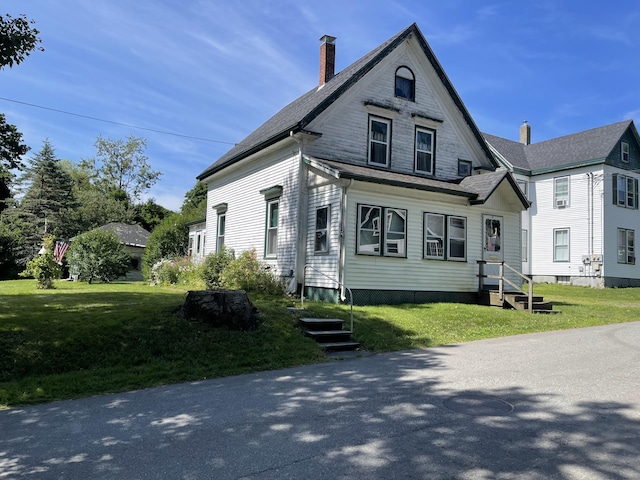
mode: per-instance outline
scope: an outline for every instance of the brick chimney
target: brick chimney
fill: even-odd
[[[335,43],[336,37],[325,35],[320,38],[321,43],[320,52],[320,65],[319,86],[323,86],[327,82],[335,75]]]
[[[520,127],[520,143],[524,144],[525,145],[529,145],[531,142],[531,127],[526,120],[525,120],[521,126]]]

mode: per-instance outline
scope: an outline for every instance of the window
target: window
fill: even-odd
[[[433,213],[424,213],[424,257],[428,259],[453,260],[466,260],[466,218]]]
[[[219,252],[221,251],[225,243],[225,237],[226,217],[226,213],[218,213],[217,220],[217,234],[216,251]]]
[[[279,199],[267,201],[267,226],[266,237],[265,256],[275,258],[277,253],[278,227],[278,221]]]
[[[191,257],[193,253],[194,236],[192,235],[190,235],[188,241],[188,256]]]
[[[618,228],[618,263],[631,264],[635,265],[634,231],[635,230],[624,229]]]
[[[622,162],[628,163],[629,161],[629,144],[625,142],[621,142],[621,158]]]
[[[613,203],[618,206],[627,208],[638,209],[638,180],[639,179],[617,174],[613,174]]]
[[[196,255],[199,256],[200,256],[201,250],[201,240],[202,242],[201,234],[199,233],[197,234],[196,249]]]
[[[435,131],[421,128],[416,128],[415,143],[415,171],[420,173],[433,174],[433,158],[435,135]]]
[[[411,70],[406,67],[401,67],[397,69],[395,77],[395,97],[404,98],[410,100],[415,100],[415,78]]]
[[[358,227],[357,254],[378,255],[406,257],[406,224],[407,210],[367,205],[358,205]]]
[[[450,216],[448,220],[448,255],[449,260],[466,260],[466,218]]]
[[[386,119],[370,117],[369,122],[369,163],[373,165],[388,166],[390,154],[390,141],[391,121]]]
[[[554,179],[554,208],[563,208],[569,206],[569,177],[558,177]]]
[[[316,209],[315,233],[314,246],[314,253],[328,253],[329,249],[328,240],[328,229],[330,218],[328,205]]]
[[[472,174],[472,165],[471,161],[463,160],[458,159],[458,176],[464,177],[469,176]]]
[[[522,262],[528,262],[528,230],[524,229],[522,229],[521,234],[521,241],[522,249],[521,253],[522,257]]]
[[[554,229],[553,233],[554,249],[554,262],[568,262],[570,258],[569,255],[569,229]]]

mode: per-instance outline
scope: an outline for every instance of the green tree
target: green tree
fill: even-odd
[[[100,188],[105,192],[120,200],[137,201],[143,193],[147,192],[157,181],[161,177],[161,172],[152,170],[145,153],[146,139],[130,136],[125,140],[114,140],[100,137],[95,141],[96,153],[95,158],[83,160],[82,166],[90,172],[93,184]]]
[[[51,144],[45,139],[42,149],[30,159],[30,164],[20,181],[20,185],[25,192],[23,197],[14,208],[9,209],[6,214],[20,219],[11,223],[15,225],[20,225],[24,239],[23,250],[19,256],[18,263],[25,263],[28,258],[32,258],[41,247],[41,237],[46,234],[53,234],[61,238],[68,238],[71,233],[65,220],[76,204],[73,192],[73,182],[71,178],[61,167]]]
[[[20,158],[30,150],[27,145],[22,143],[22,135],[15,126],[7,123],[5,115],[0,112],[0,213],[7,207],[7,200],[11,198],[10,186],[14,176],[10,170],[13,169],[22,169],[24,166]]]
[[[37,288],[42,289],[50,289],[54,288],[54,280],[60,278],[62,273],[61,267],[54,259],[54,250],[55,238],[52,236],[45,236],[43,239],[43,251],[30,260],[27,264],[26,269],[19,274],[22,276],[35,278],[37,284]]]
[[[20,15],[14,18],[8,14],[4,16],[0,15],[0,70],[8,65],[10,68],[21,63],[34,49],[42,51],[45,50],[40,46],[41,40],[38,36],[40,32],[33,26],[36,22],[27,19],[25,15]]]
[[[105,282],[109,282],[125,275],[130,268],[131,262],[131,256],[127,253],[114,232],[109,230],[95,229],[74,238],[67,254],[67,259],[71,273],[80,275],[81,279],[86,279],[90,284],[95,279]]]
[[[151,232],[165,218],[173,214],[174,212],[156,203],[154,199],[148,199],[145,203],[139,204],[134,207],[134,221],[147,230]]]
[[[181,213],[190,213],[194,212],[200,218],[205,218],[206,212],[207,193],[208,191],[207,185],[203,182],[197,182],[195,186],[185,194],[185,197],[181,209]]]
[[[185,225],[193,219],[189,217],[181,214],[174,214],[162,220],[151,233],[142,260],[142,270],[146,278],[149,278],[149,274],[154,264],[159,261],[166,258],[175,258],[187,255],[188,237],[188,227]]]

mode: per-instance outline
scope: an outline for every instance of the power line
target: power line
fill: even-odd
[[[236,143],[216,140],[177,133],[160,130],[112,121],[95,117],[62,110],[44,106],[2,97],[0,97],[1,100],[32,107],[73,116],[116,125],[148,131],[161,134],[196,140],[229,145],[237,145]]]

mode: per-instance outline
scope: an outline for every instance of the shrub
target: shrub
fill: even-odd
[[[104,282],[109,282],[125,275],[131,267],[131,257],[124,249],[118,238],[112,230],[95,229],[78,236],[72,241],[67,260],[71,271],[78,274],[90,283],[95,278]]]
[[[223,287],[220,278],[223,272],[235,258],[235,254],[233,249],[227,249],[223,247],[221,251],[207,255],[202,265],[201,276],[205,284],[206,289],[214,289]]]
[[[186,255],[188,242],[188,228],[187,223],[194,219],[186,215],[174,214],[163,219],[154,229],[151,233],[142,260],[142,270],[146,279],[152,281],[150,269],[158,262],[166,258],[178,258]]]
[[[54,288],[54,280],[60,278],[62,273],[61,266],[55,262],[53,248],[55,241],[54,237],[50,236],[44,236],[43,241],[44,252],[37,255],[27,263],[26,269],[20,273],[20,276],[36,278],[37,284],[37,288],[42,289],[50,289]]]
[[[260,292],[270,294],[282,294],[284,290],[283,286],[279,281],[268,269],[263,263],[258,260],[256,250],[253,249],[245,251],[236,259],[230,262],[228,266],[222,271],[219,277],[220,284],[225,288],[232,289],[240,289],[250,292]]]
[[[200,287],[202,285],[201,274],[202,269],[201,265],[196,264],[190,261],[189,257],[182,257],[173,259],[163,259],[153,265],[149,273],[150,285],[177,285],[196,286]]]

